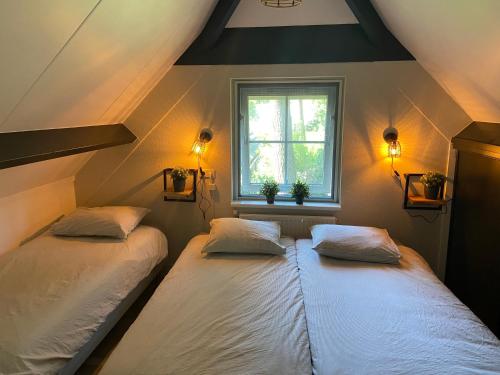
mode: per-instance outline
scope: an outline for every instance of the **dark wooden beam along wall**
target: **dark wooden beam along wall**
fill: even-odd
[[[122,124],[113,124],[111,125],[102,125],[68,128],[53,129],[0,133],[0,169],[18,166],[22,165],[101,149],[130,143],[136,140],[136,136]]]
[[[360,24],[324,25],[272,27],[225,28],[240,0],[220,0],[214,10],[201,34],[178,60],[175,65],[226,65],[249,64],[290,64],[344,62],[387,61],[414,60],[413,56],[405,49],[386,27],[369,0],[345,0]]]

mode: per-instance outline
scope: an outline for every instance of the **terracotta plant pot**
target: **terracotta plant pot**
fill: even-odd
[[[301,205],[302,205],[304,201],[304,197],[302,196],[296,196],[295,198],[296,204]]]
[[[186,180],[184,179],[173,179],[174,192],[182,192],[185,190]]]
[[[424,185],[424,195],[426,199],[436,200],[438,197],[439,192],[440,190],[440,186],[430,186]]]
[[[275,200],[275,197],[266,197],[267,203],[268,204],[274,204]]]

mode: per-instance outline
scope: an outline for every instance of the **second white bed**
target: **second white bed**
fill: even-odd
[[[66,372],[67,366],[74,367],[72,361],[92,339],[115,310],[167,255],[166,238],[159,230],[141,225],[133,231],[125,241],[113,239],[82,237],[58,237],[47,233],[0,257],[0,374],[55,374],[61,371]]]
[[[425,261],[413,250],[404,246],[399,246],[403,258],[399,266],[339,260],[322,256],[312,249],[312,240],[298,240],[296,244],[299,269],[304,298],[314,374],[322,375],[327,374],[444,374],[454,375],[465,374],[500,374],[500,343],[487,327],[440,282]]]
[[[202,255],[200,251],[209,236],[201,235],[192,239],[178,260],[112,354],[100,374],[302,374],[312,374],[304,309],[296,260],[296,252],[293,239],[282,239],[287,251],[285,256],[216,254]]]

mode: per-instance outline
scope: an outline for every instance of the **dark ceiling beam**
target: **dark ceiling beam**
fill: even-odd
[[[398,61],[415,60],[404,48],[378,48],[368,39],[360,25],[356,24],[345,24],[341,25],[327,25],[239,28],[226,28],[217,43],[208,51],[190,48],[177,60],[176,65],[227,65],[250,64],[295,64],[347,62]]]
[[[198,37],[193,43],[190,48],[193,48],[201,50],[207,50],[213,47],[222,34],[229,20],[234,12],[240,1],[241,0],[219,0],[215,8],[202,31]]]
[[[411,55],[392,34],[387,28],[375,9],[370,0],[345,0],[347,4],[357,19],[360,25],[371,42],[380,49],[398,49],[405,50],[410,55]]]
[[[248,64],[293,64],[347,62],[394,61],[415,60],[413,56],[399,43],[385,26],[369,0],[346,0],[360,24],[295,26],[273,27],[225,28],[240,0],[219,0],[203,31],[178,60],[175,65],[225,65]]]
[[[87,152],[120,145],[131,143],[136,140],[136,136],[122,124],[114,124],[110,125],[102,125],[68,128],[53,129],[0,133],[0,169],[8,168],[51,159]]]

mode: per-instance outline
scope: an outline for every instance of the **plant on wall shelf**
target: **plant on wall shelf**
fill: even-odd
[[[279,186],[274,179],[266,179],[262,186],[260,190],[260,194],[265,196],[268,204],[273,204],[275,200],[275,197],[279,191]]]
[[[182,192],[185,190],[185,186],[186,180],[189,174],[189,170],[181,167],[176,167],[171,171],[170,175],[172,179],[174,188],[174,192]]]
[[[295,182],[292,185],[290,192],[290,193],[294,199],[295,198],[296,203],[300,205],[303,204],[304,198],[309,198],[310,194],[309,189],[309,185],[299,179]]]
[[[445,176],[443,174],[436,172],[428,172],[420,178],[420,182],[424,185],[424,192],[425,198],[435,200],[437,199],[439,192],[445,180]]]

